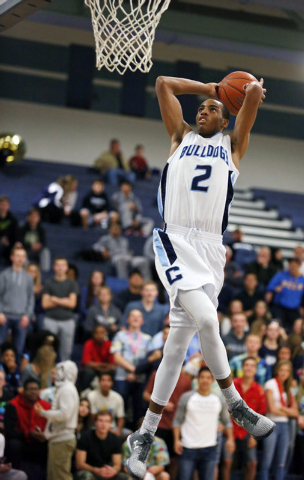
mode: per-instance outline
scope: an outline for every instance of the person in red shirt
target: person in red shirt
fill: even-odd
[[[178,464],[177,460],[177,456],[174,450],[174,440],[172,426],[173,420],[177,407],[178,401],[182,394],[191,390],[192,384],[191,386],[192,381],[191,377],[182,371],[175,388],[171,396],[169,401],[164,410],[157,430],[156,435],[164,440],[167,446],[170,457],[170,474],[171,478],[176,478]],[[143,394],[143,398],[148,402],[150,401],[155,379],[156,371],[151,374],[151,375]]]
[[[107,334],[108,336],[107,328],[103,325],[97,324],[93,331],[92,339],[86,341],[84,345],[81,364],[82,364],[82,370],[79,375],[78,386],[81,391],[89,387],[94,377],[104,371],[109,371],[115,368],[113,355],[110,353],[111,341],[107,340]]]
[[[29,478],[33,478],[40,480],[44,478],[46,473],[47,451],[47,444],[43,432],[45,428],[47,420],[35,413],[34,406],[37,401],[45,411],[51,408],[49,403],[39,398],[39,384],[37,380],[31,378],[24,382],[23,393],[20,393],[7,405],[4,418],[4,422],[6,442],[5,454],[8,461],[12,463],[13,468],[19,469],[25,471]]]
[[[234,379],[234,385],[244,401],[246,402],[248,406],[256,412],[262,415],[266,413],[266,397],[263,388],[254,380],[257,370],[257,362],[256,358],[248,356],[243,361],[243,377]],[[233,422],[234,437],[236,444],[236,451],[238,454],[238,458],[246,463],[246,467],[245,480],[254,480],[256,473],[257,463],[256,440],[251,436],[240,426]],[[230,459],[230,467],[231,469],[232,459]]]
[[[129,163],[130,169],[136,174],[136,178],[140,180],[141,179],[149,179],[151,176],[151,171],[149,167],[146,159],[144,156],[144,146],[142,145],[137,145],[135,148],[135,155],[130,158]]]

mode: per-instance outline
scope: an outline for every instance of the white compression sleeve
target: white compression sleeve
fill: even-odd
[[[215,307],[208,296],[201,287],[199,289],[187,291],[179,291],[178,296],[179,301],[184,310],[192,317],[196,325],[201,347],[202,354],[206,363],[210,369],[215,379],[220,380],[227,378],[231,373],[227,357],[226,350],[219,333],[219,324]]]

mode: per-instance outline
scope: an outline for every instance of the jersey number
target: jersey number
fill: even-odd
[[[200,175],[197,176],[193,178],[191,188],[192,191],[196,191],[207,192],[209,187],[207,186],[202,186],[200,183],[210,178],[212,169],[213,168],[209,165],[197,165],[195,169],[196,170],[204,170],[205,172],[204,174]]]

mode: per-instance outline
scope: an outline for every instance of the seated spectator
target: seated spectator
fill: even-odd
[[[227,245],[225,245],[226,253],[225,276],[225,281],[227,284],[235,289],[240,289],[243,285],[243,273],[240,269],[239,265],[236,262],[232,260],[233,253],[231,248]]]
[[[256,254],[254,250],[252,245],[248,243],[243,241],[244,234],[240,228],[236,228],[232,233],[232,239],[228,244],[232,250],[233,254],[233,260],[238,264],[242,271],[245,269],[247,264],[256,258]]]
[[[277,271],[276,267],[271,263],[271,252],[270,248],[266,247],[261,247],[258,252],[256,260],[248,264],[246,268],[246,273],[251,273],[256,275],[259,287],[263,286],[263,290],[265,290],[268,284]]]
[[[9,342],[6,342],[1,345],[1,362],[0,369],[4,372],[5,376],[6,385],[9,390],[15,395],[17,394],[18,390],[21,385],[20,374],[16,359],[17,353],[14,345]]]
[[[112,207],[118,212],[123,231],[127,234],[140,234],[145,237],[149,236],[153,230],[154,224],[154,220],[142,216],[143,208],[140,199],[136,196],[132,190],[132,184],[125,180],[120,183],[120,191],[113,194],[111,198]]]
[[[69,176],[71,177],[71,181],[68,189],[66,189],[62,198],[62,203],[64,216],[69,218],[72,225],[75,223],[75,219],[78,217],[78,213],[76,210],[76,205],[78,197],[78,181],[76,178]]]
[[[75,319],[73,313],[77,303],[78,287],[77,283],[67,278],[68,264],[66,258],[58,257],[54,260],[53,269],[55,274],[53,278],[48,279],[45,284],[42,297],[42,305],[45,310],[44,325],[44,329],[49,331],[58,336],[60,344],[59,351],[60,360],[65,360],[70,358],[72,351],[74,338],[75,324]]]
[[[150,336],[154,336],[158,332],[162,330],[164,324],[165,308],[157,302],[158,291],[157,284],[152,281],[146,281],[143,285],[141,293],[142,300],[131,302],[126,306],[122,320],[122,325],[126,326],[126,321],[128,317],[130,311],[135,309],[141,311],[144,319],[144,324],[142,328],[142,332],[149,334]]]
[[[286,269],[286,265],[285,267],[286,262],[284,259],[283,253],[281,248],[277,248],[272,251],[272,257],[271,262],[274,266],[276,268],[276,272],[278,272]]]
[[[17,220],[10,210],[10,199],[6,196],[0,196],[0,257],[5,263],[9,263],[11,251],[15,243],[16,239],[18,223]]]
[[[111,346],[111,342],[107,338],[107,328],[103,325],[97,324],[93,329],[92,339],[85,342],[82,357],[82,369],[79,375],[79,381],[78,381],[80,390],[83,390],[89,387],[95,376],[100,374],[102,372],[110,370],[114,368],[114,361],[113,356],[110,352]]]
[[[277,366],[276,377],[266,382],[264,389],[265,389],[267,404],[267,411],[266,416],[276,423],[276,427],[272,434],[263,440],[263,454],[260,469],[260,480],[268,480],[273,459],[276,451],[278,455],[278,461],[274,462],[274,476],[276,480],[284,478],[285,470],[285,464],[288,452],[290,439],[289,434],[289,419],[298,417],[299,412],[297,403],[291,391],[292,371],[292,366],[290,362],[286,361],[280,361]]]
[[[293,325],[292,330],[287,340],[287,344],[291,350],[291,359],[293,366],[294,373],[294,377],[298,380],[302,367],[304,364],[304,346],[303,342],[304,338],[303,318],[298,318],[300,319],[296,319]]]
[[[24,225],[17,230],[17,241],[26,251],[28,260],[40,265],[42,271],[49,271],[51,266],[51,257],[50,250],[46,246],[46,233],[44,228],[41,223],[40,213],[37,208],[31,208],[27,215],[27,219]]]
[[[267,380],[271,379],[271,369],[264,359],[259,357],[259,350],[261,346],[261,341],[259,337],[250,333],[246,338],[245,343],[246,348],[246,352],[242,354],[233,357],[229,362],[232,374],[235,377],[240,378],[244,375],[243,368],[243,361],[248,357],[255,359],[257,365],[256,366],[255,381],[263,386]]]
[[[52,410],[46,410],[41,404],[37,402],[34,407],[35,413],[43,418],[48,419],[44,432],[40,434],[48,440],[48,458],[47,462],[48,480],[54,480],[61,478],[68,480],[72,480],[71,469],[71,463],[72,457],[76,444],[76,431],[78,420],[79,398],[75,386],[78,370],[76,364],[69,360],[56,365],[56,389],[52,404]]]
[[[170,480],[170,476],[169,473],[165,472],[165,467],[170,464],[170,459],[167,446],[162,438],[158,437],[154,437],[150,452],[148,457],[147,464],[147,473],[143,479],[150,480]],[[124,442],[122,449],[123,449],[123,460],[124,470],[127,474],[126,464],[126,460],[130,457],[130,450],[128,446],[127,442]],[[141,427],[143,419],[138,422],[138,430]]]
[[[167,325],[163,327],[162,334],[162,345],[160,348],[151,350],[147,353],[146,357],[137,364],[135,371],[136,374],[140,374],[144,373],[147,379],[150,378],[150,375],[157,370],[161,362],[163,355],[163,349],[169,334],[170,328],[171,326]],[[149,346],[150,350],[153,339],[152,339]]]
[[[283,328],[289,333],[292,327],[293,321],[300,317],[299,310],[303,294],[304,284],[304,276],[300,274],[299,269],[300,264],[298,259],[292,257],[289,261],[288,271],[278,272],[272,279],[267,287],[267,292],[265,296],[266,301],[269,303],[273,300],[273,311],[274,317],[281,320]]]
[[[41,272],[39,267],[37,264],[29,262],[25,268],[26,272],[32,277],[33,281],[33,288],[35,301],[34,308],[34,314],[31,319],[32,324],[32,328],[35,330],[41,329],[43,324],[44,311],[42,307],[42,296],[43,286],[41,282]]]
[[[272,316],[268,308],[267,304],[264,300],[260,300],[254,305],[253,312],[248,318],[248,322],[250,327],[251,332],[254,333],[253,329],[260,329],[263,324],[266,328],[266,326],[272,318]]]
[[[149,260],[142,256],[134,256],[130,249],[128,238],[122,237],[121,225],[112,223],[109,229],[109,235],[104,235],[94,244],[89,252],[85,253],[84,258],[96,261],[110,261],[116,270],[118,278],[128,278],[129,268],[138,268],[146,280],[150,278]]]
[[[138,269],[134,269],[129,273],[128,280],[128,288],[122,291],[114,297],[113,303],[118,307],[121,312],[124,312],[127,304],[134,301],[141,300],[141,292],[143,285],[143,279],[142,275]]]
[[[112,417],[110,411],[102,411],[97,413],[95,424],[95,429],[83,433],[77,443],[76,458],[76,467],[78,471],[76,474],[76,480],[94,480],[98,478],[110,478],[114,480],[128,480],[129,476],[121,472],[122,463],[121,446],[120,439],[109,430],[111,429]]]
[[[131,428],[136,426],[136,422],[142,417],[144,407],[141,401],[145,383],[145,375],[135,375],[136,366],[140,361],[145,358],[151,338],[151,336],[141,332],[141,328],[144,322],[142,313],[138,310],[130,310],[127,321],[128,326],[126,330],[118,332],[115,336],[112,343],[111,352],[114,356],[114,361],[117,366],[115,378],[114,390],[118,392],[123,397],[126,407],[130,398],[132,402],[133,420]]]
[[[24,249],[19,247],[14,247],[11,254],[12,266],[4,270],[0,275],[0,344],[6,339],[9,329],[12,331],[12,338],[17,350],[18,360],[20,360],[23,352],[27,330],[29,323],[34,311],[34,302],[33,281],[31,276],[23,269],[26,259],[26,253]]]
[[[146,179],[146,180],[150,179],[152,174],[147,161],[145,157],[144,156],[144,146],[142,145],[137,145],[135,148],[135,153],[129,160],[129,164],[130,168],[135,174],[137,179],[140,180]]]
[[[98,270],[94,270],[91,274],[87,287],[81,287],[81,297],[80,301],[81,305],[81,311],[82,315],[86,316],[88,311],[91,306],[98,304],[97,297],[100,287],[106,285],[106,282],[104,273]]]
[[[64,215],[64,211],[62,201],[65,194],[71,191],[75,182],[75,178],[71,175],[67,175],[57,179],[57,181],[53,182],[45,187],[35,199],[32,205],[40,210],[41,220],[53,223],[60,223]]]
[[[21,376],[21,381],[22,387],[29,379],[33,379],[39,382],[41,389],[49,388],[52,384],[52,377],[51,372],[55,365],[55,362],[57,355],[53,347],[48,345],[44,345],[39,348],[34,359],[32,363],[27,364],[22,371]]]
[[[235,298],[241,301],[243,305],[244,312],[247,318],[253,314],[254,305],[260,300],[264,300],[264,296],[258,289],[258,283],[256,275],[253,273],[246,273],[244,279],[244,288],[237,294]]]
[[[130,171],[129,165],[127,163],[122,152],[121,152],[119,140],[113,138],[110,143],[109,151],[102,154],[97,158],[94,164],[94,167],[99,170],[102,175],[104,175],[105,180],[111,185],[118,185],[119,181],[127,179],[130,183],[134,183],[136,179],[136,176],[134,172]]]
[[[0,467],[0,479],[3,480],[28,480],[28,478],[26,474],[20,470],[18,470],[12,469],[12,465],[10,463],[6,463],[5,464],[6,460],[4,456],[5,446],[5,438],[1,433],[0,436],[0,456],[1,460]]]
[[[247,335],[245,331],[247,324],[247,319],[245,313],[236,313],[232,315],[231,322],[231,330],[227,335],[223,337],[223,342],[226,348],[229,361],[235,356],[246,352],[245,340]]]
[[[8,461],[12,463],[13,468],[24,470],[28,475],[30,479],[34,478],[38,480],[42,480],[45,478],[47,457],[47,445],[42,433],[46,424],[46,420],[35,413],[34,405],[38,404],[46,410],[50,410],[50,404],[44,401],[39,398],[39,385],[37,381],[30,379],[24,385],[23,393],[20,393],[7,405],[4,420],[5,427],[6,447],[5,454]]]
[[[120,311],[112,302],[112,293],[110,287],[104,286],[99,288],[99,292],[97,296],[98,304],[90,307],[84,325],[85,331],[91,333],[95,325],[100,324],[104,325],[107,330],[109,338],[111,341],[117,331],[122,315]]]
[[[104,228],[108,228],[108,218],[110,210],[110,206],[108,197],[104,189],[104,182],[101,180],[95,180],[92,184],[91,189],[85,196],[82,202],[82,207],[80,211],[81,222],[84,229],[86,229],[91,225],[98,225]]]
[[[91,421],[91,408],[90,403],[88,399],[84,398],[80,400],[78,412],[78,421],[76,430],[77,440],[80,438],[82,433],[91,429],[92,424]]]
[[[0,432],[4,432],[4,418],[6,407],[8,403],[14,396],[13,392],[9,389],[7,388],[6,383],[5,374],[3,370],[0,370]],[[0,458],[4,457],[0,454]]]
[[[262,386],[255,381],[257,370],[257,363],[256,358],[249,356],[242,361],[243,377],[234,379],[234,384],[241,397],[251,409],[263,416],[266,412],[266,398]],[[233,421],[233,432],[236,445],[236,453],[237,451],[240,466],[245,465],[246,470],[245,477],[246,480],[254,480],[255,478],[257,467],[257,441],[251,436],[240,426]]]
[[[222,337],[226,336],[229,332],[231,328],[231,320],[232,316],[236,313],[243,313],[243,305],[241,301],[239,300],[233,300],[229,303],[227,311],[227,316],[224,316],[220,314],[218,314],[219,318],[221,335]]]
[[[267,325],[266,330],[266,335],[263,341],[263,343],[259,351],[260,357],[265,359],[266,363],[271,367],[276,363],[277,353],[281,339],[281,330],[280,325],[275,319]]]
[[[120,394],[112,390],[114,381],[113,380],[112,372],[108,371],[101,372],[99,382],[99,388],[91,391],[87,397],[91,406],[91,414],[93,422],[96,420],[96,416],[98,412],[106,410],[111,412],[112,417],[111,432],[121,437],[123,430],[125,418],[124,401]]]

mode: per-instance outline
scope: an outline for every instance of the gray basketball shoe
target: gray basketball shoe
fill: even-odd
[[[273,422],[268,418],[255,412],[250,408],[247,405],[241,398],[239,401],[235,403],[229,412],[232,418],[237,424],[245,429],[249,433],[257,440],[260,440],[269,436],[274,430],[276,426],[274,422]]]
[[[153,436],[148,433],[141,434],[139,430],[128,436],[127,441],[128,446],[130,450],[130,456],[126,462],[126,467],[130,475],[136,480],[141,480],[145,476],[146,472],[146,465],[149,453],[154,439]]]

